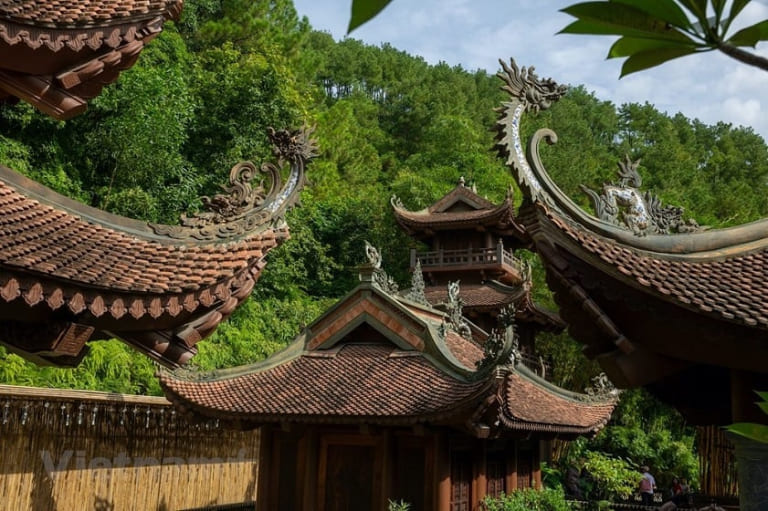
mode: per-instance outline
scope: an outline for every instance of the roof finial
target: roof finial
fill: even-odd
[[[412,274],[411,284],[411,288],[405,296],[405,298],[425,306],[431,306],[431,305],[426,298],[425,293],[425,285],[420,260],[417,258],[415,267]]]
[[[365,250],[368,261],[368,265],[364,266],[360,275],[361,281],[371,281],[384,292],[389,294],[393,294],[397,293],[399,289],[397,283],[381,268],[382,258],[378,250],[372,245],[365,240]]]
[[[448,312],[450,324],[449,327],[464,338],[470,339],[472,335],[471,329],[463,317],[463,301],[459,295],[460,293],[459,280],[448,283]]]
[[[465,185],[465,180],[464,176],[460,176],[458,183],[459,186],[464,187]]]

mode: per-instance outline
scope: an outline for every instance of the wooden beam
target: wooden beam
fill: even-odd
[[[9,93],[31,104],[44,113],[58,120],[67,120],[87,110],[87,103],[80,97],[73,95],[54,85],[49,77],[41,77],[0,71],[0,88]]]

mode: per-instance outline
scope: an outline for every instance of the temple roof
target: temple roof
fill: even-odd
[[[474,407],[480,394],[488,388],[488,381],[465,382],[450,376],[439,370],[420,354],[400,350],[393,344],[361,344],[349,343],[329,352],[307,352],[273,368],[215,382],[193,382],[162,380],[170,400],[181,403],[187,407],[214,417],[262,422],[278,421],[323,422],[358,422],[366,419],[375,422],[423,422],[454,415],[462,408]]]
[[[118,337],[169,367],[184,363],[195,353],[195,344],[214,330],[249,294],[264,265],[267,252],[289,237],[283,215],[296,200],[304,181],[304,165],[315,153],[307,132],[272,131],[271,135],[279,163],[256,167],[249,162],[234,166],[226,193],[202,200],[208,210],[189,217],[183,215],[181,225],[172,226],[147,223],[112,215],[68,199],[4,167],[0,167],[0,304],[1,342],[37,361],[69,365],[79,362],[87,339]],[[279,169],[290,165],[291,176],[283,185]],[[32,328],[43,321],[49,328]]]
[[[759,247],[753,245],[723,249],[701,251],[683,254],[647,251],[630,246],[619,241],[593,232],[577,223],[570,221],[556,211],[545,208],[541,210],[552,223],[585,251],[600,259],[597,263],[615,272],[628,283],[649,293],[701,314],[763,330],[768,330],[768,288],[765,284],[768,273],[768,246]],[[687,238],[712,235],[712,231],[706,233],[679,235]],[[768,244],[768,235],[764,241]]]
[[[48,115],[64,120],[82,113],[86,108],[86,101],[98,95],[104,86],[115,81],[121,72],[133,66],[145,44],[162,32],[164,21],[179,17],[184,0],[2,0],[0,7],[0,99],[18,98],[28,102]]]
[[[562,433],[589,434],[600,430],[605,426],[616,404],[615,399],[591,399],[585,395],[566,392],[539,378],[524,367],[520,367],[517,371],[508,375],[502,390],[504,397],[500,417],[507,428],[531,431],[550,431]]]
[[[479,226],[486,226],[497,230],[511,233],[524,240],[524,233],[515,220],[514,207],[511,194],[501,203],[497,205],[480,196],[472,189],[466,187],[462,178],[456,187],[432,205],[427,208],[417,211],[408,211],[396,196],[392,198],[392,204],[397,222],[411,235],[428,231],[466,229],[475,229]]]
[[[541,431],[569,434],[594,433],[606,422],[615,404],[613,399],[602,400],[597,408],[574,399],[575,412],[558,417],[565,404],[561,397],[550,397],[544,404],[545,415],[528,411],[526,390],[518,390],[514,397],[519,403],[506,400],[501,388],[510,385],[511,378],[534,381],[527,371],[507,366],[512,347],[511,331],[491,337],[463,320],[458,323],[454,313],[447,314],[402,297],[373,280],[364,278],[359,286],[309,326],[283,351],[258,364],[208,373],[160,372],[160,382],[169,400],[190,414],[230,421],[243,428],[269,422],[289,422],[394,424],[437,423],[465,427],[468,419],[485,414],[491,401],[503,401],[496,409],[508,410],[511,417],[523,417],[516,424],[529,419]],[[554,386],[537,387],[537,395],[562,392]],[[476,343],[475,336],[482,336],[486,343],[498,343],[489,351]],[[584,410],[589,410],[589,417],[581,417]]]
[[[573,337],[586,345],[585,353],[597,359],[614,382],[623,387],[645,386],[686,412],[689,419],[702,423],[722,423],[730,418],[731,371],[750,375],[754,389],[768,381],[768,291],[764,283],[768,275],[768,219],[732,228],[707,230],[685,216],[682,208],[665,204],[649,191],[641,191],[642,181],[637,162],[627,157],[618,164],[618,179],[596,191],[581,187],[593,201],[594,215],[582,209],[557,187],[542,163],[538,149],[541,142],[556,140],[555,134],[546,128],[535,132],[525,153],[519,136],[523,113],[546,108],[566,91],[551,80],[541,80],[529,69],[519,69],[513,62],[499,74],[511,99],[502,106],[498,126],[499,151],[518,179],[527,201],[521,219],[544,263],[548,281]]]

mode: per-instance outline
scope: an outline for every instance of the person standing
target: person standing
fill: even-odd
[[[653,506],[653,497],[656,486],[655,478],[650,474],[648,465],[641,466],[642,478],[639,485],[642,501],[642,505],[647,506]]]

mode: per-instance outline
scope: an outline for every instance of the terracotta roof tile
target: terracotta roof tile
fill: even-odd
[[[268,230],[254,237],[228,243],[197,245],[174,244],[145,239],[89,222],[24,196],[7,184],[0,182],[0,196],[7,200],[0,201],[0,267],[60,280],[104,290],[116,289],[139,293],[178,293],[184,291],[196,291],[233,277],[247,268],[287,236],[287,232],[275,232]]]
[[[101,26],[123,23],[160,15],[166,15],[170,10],[178,8],[182,2],[178,0],[0,0],[0,18],[22,24],[51,26],[52,27]]]
[[[364,419],[369,421],[384,420],[423,421],[432,417],[452,414],[488,388],[486,381],[467,382],[453,378],[436,368],[420,353],[400,350],[389,344],[356,344],[352,343],[335,350],[306,352],[293,359],[271,368],[216,381],[184,381],[166,372],[160,376],[161,384],[170,400],[208,415],[234,419],[240,417],[255,421],[286,420],[347,422]]]
[[[522,297],[524,293],[523,288],[520,288],[513,293],[506,293],[494,287],[483,284],[462,284],[460,292],[460,296],[464,303],[464,307],[468,308],[483,307],[501,307],[514,302]],[[432,286],[425,288],[425,295],[428,301],[433,304],[447,303],[448,297],[447,286]]]
[[[472,370],[476,370],[478,363],[483,359],[484,355],[482,347],[475,342],[471,340],[466,339],[453,331],[449,330],[445,337],[445,344],[457,360],[466,368]]]
[[[768,286],[764,285],[768,277],[768,247],[752,252],[707,259],[676,259],[622,246],[617,242],[589,231],[577,224],[568,222],[548,210],[547,215],[558,228],[585,249],[651,293],[661,294],[663,299],[676,302],[687,308],[694,308],[711,315],[719,316],[727,320],[768,330],[768,314],[765,309],[768,302]]]
[[[511,372],[506,377],[503,389],[503,404],[500,411],[502,420],[506,426],[514,429],[584,434],[598,432],[607,422],[616,404],[614,399],[599,401],[582,401],[565,397],[550,389],[517,372]]]

